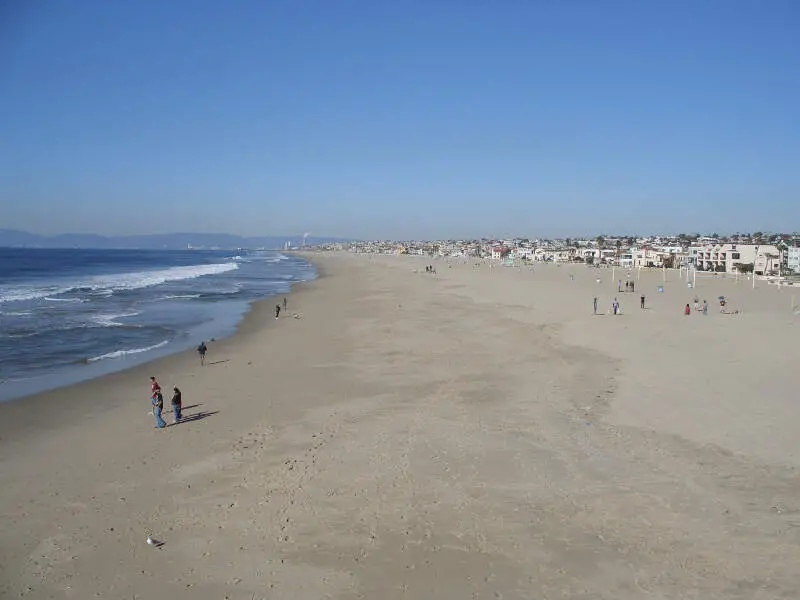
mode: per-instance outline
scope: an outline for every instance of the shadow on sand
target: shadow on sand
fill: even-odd
[[[190,415],[182,416],[181,420],[178,423],[170,425],[173,426],[180,425],[185,423],[190,422],[201,420],[216,414],[220,411],[213,411],[209,412],[205,411],[201,411]]]
[[[201,406],[204,404],[202,403],[198,403],[196,404],[185,406],[183,406],[181,410],[184,411]],[[164,414],[171,414],[174,412],[171,407],[171,404],[169,409],[166,406],[162,412]]]
[[[225,360],[220,360],[206,363],[207,366],[209,366],[226,363],[230,361],[230,359],[223,359]]]

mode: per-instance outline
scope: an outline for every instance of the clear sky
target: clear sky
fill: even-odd
[[[250,235],[303,233],[360,237],[438,237],[709,231],[800,230],[800,3],[796,0],[612,0],[516,1],[432,0],[384,1],[44,0],[0,3],[0,226],[43,233],[82,232],[113,234],[201,231]]]

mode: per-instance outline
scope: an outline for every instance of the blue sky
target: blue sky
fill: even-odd
[[[338,2],[47,0],[0,7],[0,225],[47,233],[71,231],[113,234],[201,231],[251,235],[305,232],[356,237],[436,237],[800,229],[800,3],[792,0],[613,1],[472,1]]]

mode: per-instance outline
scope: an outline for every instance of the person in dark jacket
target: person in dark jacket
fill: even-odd
[[[181,420],[182,401],[181,392],[177,386],[173,386],[173,395],[171,400],[172,408],[174,416],[174,423],[176,424]]]
[[[205,361],[205,356],[207,351],[207,347],[204,341],[201,341],[201,342],[197,348],[197,351],[200,356],[201,360],[201,366],[203,366]]]

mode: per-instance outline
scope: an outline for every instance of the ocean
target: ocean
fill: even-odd
[[[187,250],[179,251],[0,248],[0,400],[7,400],[92,378],[198,345],[201,340],[217,339],[232,334],[253,300],[288,293],[292,283],[315,278],[314,266],[302,259],[269,251],[244,252]],[[213,356],[213,343],[209,345],[209,356]]]

